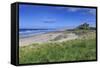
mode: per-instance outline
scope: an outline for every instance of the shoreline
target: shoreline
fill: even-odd
[[[56,41],[60,42],[68,40],[70,40],[78,38],[78,36],[73,33],[68,33],[66,32],[65,34],[65,31],[57,31],[53,32],[49,32],[41,34],[30,36],[32,37],[20,38],[19,41],[19,46],[27,46],[32,44],[33,43],[40,43],[51,42]]]

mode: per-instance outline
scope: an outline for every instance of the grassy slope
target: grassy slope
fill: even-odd
[[[19,62],[20,64],[31,63],[39,63],[43,62],[41,63],[45,62],[43,63],[48,62],[53,62],[66,61],[70,61],[85,60],[91,60],[96,59],[96,43],[95,36],[91,36],[93,37],[90,36],[94,34],[92,34],[88,36],[87,34],[88,37],[80,39],[72,40],[63,42],[53,43],[36,44],[33,44],[29,46],[20,47],[19,50]]]

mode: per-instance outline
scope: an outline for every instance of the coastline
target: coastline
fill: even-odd
[[[60,42],[68,40],[70,40],[78,38],[78,36],[76,34],[72,33],[68,33],[65,31],[56,31],[52,32],[49,32],[41,34],[30,36],[32,37],[20,38],[19,41],[19,46],[27,46],[33,43],[39,43],[52,42],[56,41]]]

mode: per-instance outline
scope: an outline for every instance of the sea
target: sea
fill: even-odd
[[[23,38],[30,37],[36,35],[45,33],[50,32],[56,31],[56,29],[19,29],[19,38]]]

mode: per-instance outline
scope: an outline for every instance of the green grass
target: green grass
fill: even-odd
[[[19,62],[20,64],[31,63],[41,63],[54,62],[67,61],[71,61],[86,60],[95,60],[96,58],[96,41],[95,36],[89,37],[88,35],[88,38],[77,39],[68,41],[60,42],[56,43],[58,42],[46,43],[40,44],[36,43],[35,45],[35,43],[31,45],[27,46],[20,47],[19,50]]]

